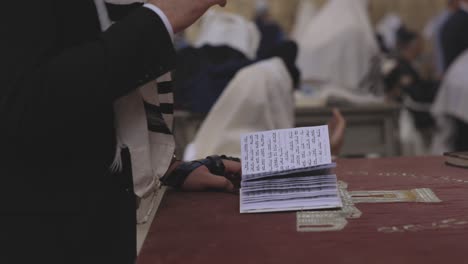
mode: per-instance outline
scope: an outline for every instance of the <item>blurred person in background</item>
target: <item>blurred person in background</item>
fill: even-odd
[[[431,41],[434,49],[434,66],[437,79],[441,79],[444,73],[445,69],[445,62],[444,53],[442,45],[442,30],[446,23],[451,17],[455,13],[459,10],[459,4],[460,0],[448,0],[446,9],[444,10],[429,22],[424,31],[424,34],[427,39]]]
[[[459,0],[459,9],[453,13],[454,14],[450,17],[442,28],[441,37],[442,51],[443,49],[444,67],[446,71],[455,61],[468,47],[468,0]]]
[[[397,37],[397,55],[386,63],[391,65],[386,70],[384,76],[384,81],[386,85],[386,92],[388,100],[392,101],[401,102],[411,114],[415,126],[424,137],[427,146],[431,139],[431,130],[434,126],[434,122],[430,113],[430,107],[438,90],[439,82],[431,80],[425,80],[418,71],[417,63],[423,51],[423,42],[421,37],[416,33],[403,26],[398,30]]]
[[[468,66],[468,51],[465,51],[453,64],[446,73],[439,92],[432,108],[432,112],[437,122],[437,128],[433,143],[432,149],[433,155],[440,155],[446,152],[457,151],[468,151],[468,76],[467,72]]]
[[[382,18],[378,23],[376,27],[377,35],[377,39],[382,52],[388,55],[391,55],[395,53],[397,48],[397,31],[403,24],[400,16],[393,13],[389,13]]]
[[[261,39],[259,47],[257,53],[257,58],[262,58],[271,52],[272,48],[273,49],[283,42],[286,38],[282,28],[278,23],[274,21],[272,17],[271,18],[270,7],[267,0],[257,0],[256,7],[255,22],[259,30],[261,35]]]
[[[336,90],[363,96],[371,94],[380,96],[382,93],[380,85],[380,77],[376,72],[379,68],[380,49],[375,36],[369,17],[369,2],[365,0],[329,0],[311,22],[302,36],[298,38],[299,52],[298,65],[303,77],[303,81],[311,82],[317,87],[327,87],[323,90],[330,90],[328,87],[336,87]]]

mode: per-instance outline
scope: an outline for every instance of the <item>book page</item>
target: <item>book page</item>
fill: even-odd
[[[332,163],[330,148],[329,135],[327,126],[319,126],[317,127],[309,127],[269,131],[256,133],[245,134],[241,136],[242,168],[243,177],[244,176],[275,173],[314,167]]]
[[[298,210],[307,210],[329,208],[338,208],[342,206],[341,199],[339,195],[338,186],[336,175],[324,175],[316,177],[306,177],[265,180],[250,183],[250,187],[242,187],[240,194],[240,213],[251,213]]]

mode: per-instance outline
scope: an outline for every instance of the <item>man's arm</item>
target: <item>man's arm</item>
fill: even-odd
[[[6,47],[1,49],[5,59],[1,63],[2,73],[2,87],[0,93],[0,107],[2,119],[13,137],[18,131],[33,130],[38,124],[47,125],[48,121],[61,122],[64,127],[80,121],[86,127],[87,116],[94,114],[96,110],[110,104],[117,98],[147,82],[174,68],[175,62],[175,53],[169,33],[159,16],[151,10],[143,7],[134,12],[121,22],[114,25],[96,40],[64,50],[57,49],[54,31],[57,26],[52,1],[28,1],[22,5],[13,3],[8,11],[12,13],[10,24],[3,24],[0,31],[9,33],[5,36]],[[82,19],[94,19],[87,12]],[[23,6],[29,6],[26,11]],[[9,30],[10,25],[15,30]]]
[[[57,54],[53,53],[54,39],[53,31],[57,26],[53,18],[55,5],[54,1],[24,1],[20,3],[16,1],[7,2],[4,6],[9,14],[2,16],[0,30],[12,34],[3,34],[8,44],[1,50],[10,52],[0,68],[15,68],[9,65],[16,63],[18,67],[10,72],[6,70],[6,80],[0,94],[0,110],[10,120],[9,127],[13,133],[19,129],[25,129],[36,124],[35,119],[39,116],[53,120],[62,120],[64,126],[68,125],[66,121],[86,120],[86,115],[92,115],[95,109],[111,102],[132,90],[174,68],[175,64],[175,54],[170,35],[163,21],[156,12],[145,7],[139,8],[122,21],[115,24],[97,40],[70,49],[64,50]],[[148,3],[158,6],[167,17],[175,33],[190,25],[212,5],[226,2],[222,0],[208,0],[198,1],[186,0],[164,1],[152,0]],[[62,119],[64,108],[67,112],[66,119]],[[83,14],[83,19],[91,19],[88,14]],[[15,30],[8,29],[13,26]]]
[[[80,98],[83,93],[88,100],[114,100],[131,90],[173,69],[175,65],[175,53],[170,36],[164,24],[157,14],[146,8],[139,8],[124,20],[115,24],[100,36],[97,41],[88,43],[81,46],[66,50],[49,60],[42,63],[29,77],[43,80],[51,89],[58,86],[62,86],[60,90],[55,92],[62,99]],[[67,87],[63,87],[64,83]]]

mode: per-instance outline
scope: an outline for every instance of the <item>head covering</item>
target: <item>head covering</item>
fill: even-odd
[[[283,61],[278,58],[272,58],[247,67],[237,74],[226,89],[205,120],[195,138],[194,142],[187,147],[185,159],[189,160],[203,158],[214,153],[225,154],[231,156],[240,156],[240,136],[244,133],[290,128],[294,127],[294,115],[293,82]]]
[[[394,50],[396,49],[397,39],[397,32],[399,28],[403,25],[402,22],[401,18],[397,15],[393,13],[389,13],[382,18],[377,25],[376,30],[378,34],[379,34],[383,41],[383,43],[388,50]]]
[[[269,4],[268,0],[256,0],[255,9],[255,13],[258,14],[264,14],[268,12],[269,8]]]
[[[317,16],[312,21],[305,34],[298,39],[300,49],[298,62],[300,70],[303,72],[303,80],[327,83],[331,83],[344,88],[352,90],[356,90],[360,88],[361,84],[368,76],[372,68],[373,59],[377,57],[379,53],[379,49],[367,12],[368,0],[330,0]]]
[[[199,35],[197,40],[195,43],[195,47],[200,47],[205,45],[218,46],[222,46],[226,45],[243,53],[248,59],[255,59],[260,40],[260,34],[255,24],[238,15],[217,11],[208,11],[203,17]]]
[[[418,34],[415,32],[408,29],[404,26],[403,26],[399,28],[396,35],[397,35],[397,44],[398,48],[404,48],[412,42],[418,38]]]

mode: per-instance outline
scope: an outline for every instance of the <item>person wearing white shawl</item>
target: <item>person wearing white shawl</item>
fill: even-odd
[[[141,227],[147,230],[138,231],[141,237],[139,243],[146,237],[148,226],[147,222],[151,223],[151,216],[157,206],[162,194],[157,193],[161,186],[160,179],[164,177],[172,163],[175,150],[175,142],[172,134],[173,118],[171,109],[162,112],[162,119],[158,117],[159,113],[149,110],[156,109],[161,111],[169,106],[173,107],[172,80],[169,73],[156,80],[146,84],[116,101],[114,106],[116,118],[117,144],[116,157],[112,166],[112,170],[122,170],[122,159],[120,155],[122,149],[129,149],[135,194],[140,198],[137,213],[137,224],[147,224]],[[106,30],[115,22],[110,19],[106,4],[110,4],[124,6],[135,3],[142,3],[147,2],[142,0],[94,0],[96,5],[102,30]],[[226,29],[232,29],[234,37],[239,24],[248,28],[249,24],[245,20],[219,12],[209,12],[204,19],[208,19],[207,23],[219,26],[225,22]],[[215,27],[210,34],[202,36],[200,43],[215,41],[218,32]],[[241,49],[249,49],[248,43],[243,43],[234,38],[230,43]],[[251,35],[255,36],[255,32],[249,31]],[[137,244],[139,249],[142,244]],[[165,92],[156,93],[161,90]]]
[[[292,39],[297,40],[301,38],[305,33],[310,25],[313,19],[317,14],[317,10],[314,4],[309,0],[301,0],[298,4],[295,21],[291,35]]]
[[[190,160],[205,156],[213,151],[220,151],[232,156],[240,156],[240,134],[249,132],[288,128],[294,127],[294,115],[293,82],[282,60],[278,58],[273,58],[245,68],[237,74],[225,90],[202,125],[193,142],[187,149],[184,159]]]
[[[198,48],[206,45],[217,46],[227,46],[243,53],[248,58],[252,60],[256,58],[257,51],[260,41],[260,34],[254,23],[238,15],[220,11],[208,11],[202,18],[200,31],[197,39],[193,45]]]
[[[440,155],[446,152],[457,151],[468,151],[468,75],[466,70],[468,69],[468,51],[465,51],[448,70],[439,91],[432,109],[433,116],[435,117],[437,124],[437,130],[433,142],[432,152],[436,155]]]
[[[173,98],[172,93],[157,94],[156,89],[159,85],[154,81],[146,84],[116,101],[114,105],[116,118],[115,123],[117,134],[117,140],[116,157],[111,167],[113,171],[118,171],[122,170],[122,159],[120,155],[122,149],[127,148],[129,149],[132,166],[132,172],[135,194],[141,199],[137,214],[137,223],[144,223],[148,221],[154,207],[154,203],[156,199],[157,192],[160,186],[159,178],[162,178],[170,166],[175,148],[175,143],[172,134],[173,118],[170,113],[165,113],[159,123],[166,124],[154,130],[148,129],[148,124],[149,120],[156,120],[158,113],[154,113],[155,116],[150,116],[152,113],[144,105],[152,105],[152,108],[160,108],[161,104],[173,105]],[[115,0],[94,0],[97,9],[102,31],[105,31],[115,22],[110,19],[106,4],[124,5],[128,5],[135,2],[143,3],[143,1]],[[166,74],[157,81],[161,83],[167,83],[171,82],[171,78],[170,74]]]
[[[154,192],[160,180],[166,185],[194,191],[212,188],[233,192],[240,173],[240,163],[228,157],[212,156],[199,161],[184,163],[172,161],[174,146],[171,134],[172,120],[172,107],[171,84],[166,73],[174,68],[175,54],[170,37],[189,26],[213,5],[226,5],[226,0],[170,0],[150,0],[142,7],[138,5],[120,21],[112,24],[104,2],[97,0],[82,0],[66,1],[44,0],[45,1],[7,2],[5,19],[22,21],[13,25],[1,25],[6,45],[12,48],[3,53],[2,68],[7,71],[1,76],[4,81],[0,90],[0,111],[4,125],[2,129],[1,172],[6,189],[0,193],[4,224],[0,228],[1,236],[9,242],[1,256],[8,263],[87,263],[134,263],[136,259],[135,229],[137,198],[144,198]]]
[[[316,17],[310,21],[310,25],[302,36],[298,38],[299,51],[298,64],[303,76],[303,80],[320,84],[328,84],[352,91],[360,91],[368,89],[363,83],[368,79],[369,75],[373,70],[374,63],[379,54],[379,49],[368,15],[368,0],[329,0]]]
[[[382,18],[378,23],[376,27],[377,32],[382,38],[383,43],[385,47],[391,53],[397,50],[397,31],[403,24],[401,19],[398,15],[393,13],[389,13]]]
[[[295,43],[286,43],[278,51],[279,56],[255,64],[245,68],[237,74],[223,93],[203,123],[194,140],[187,148],[184,159],[189,160],[204,157],[208,153],[224,153],[234,156],[240,156],[240,135],[246,133],[291,128],[295,126],[295,108],[293,92],[297,84],[296,68],[293,64],[297,55],[297,47]],[[330,122],[332,153],[338,155],[342,146],[346,122],[336,109],[333,113],[333,118]]]

